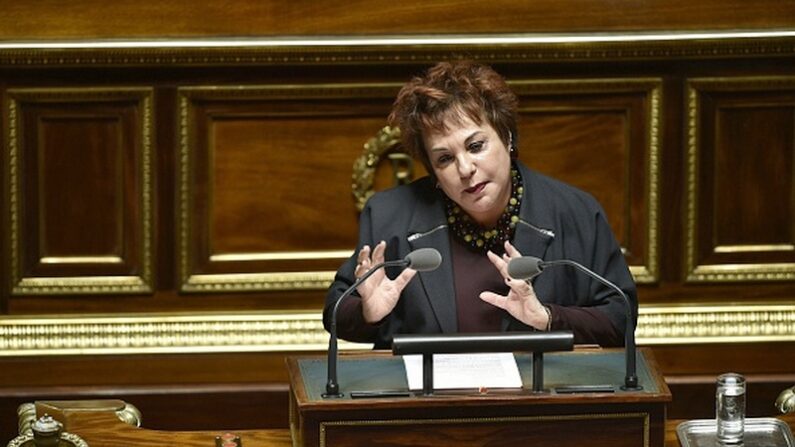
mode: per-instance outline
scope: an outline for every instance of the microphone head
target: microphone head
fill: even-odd
[[[508,273],[511,278],[527,280],[532,278],[539,274],[543,268],[541,265],[542,260],[538,258],[529,256],[523,256],[523,257],[511,259],[508,264]]]
[[[407,267],[422,272],[435,270],[441,264],[442,259],[440,252],[433,248],[422,248],[413,251],[406,256],[403,260],[407,263]]]

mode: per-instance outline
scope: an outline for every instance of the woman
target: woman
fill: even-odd
[[[576,343],[597,343],[604,346],[622,346],[627,314],[624,302],[614,291],[569,267],[549,269],[529,282],[508,277],[507,262],[524,254],[547,260],[566,259],[578,262],[618,285],[627,294],[636,313],[636,290],[622,254],[599,205],[590,195],[527,168],[517,160],[517,99],[500,76],[489,67],[469,62],[440,63],[405,85],[397,96],[389,121],[400,128],[404,147],[424,164],[431,176],[373,195],[361,214],[358,250],[341,266],[328,292],[323,321],[328,329],[333,306],[342,293],[359,277],[381,261],[399,259],[417,248],[431,247],[441,251],[443,262],[436,271],[419,273],[411,269],[379,271],[369,278],[340,305],[337,324],[339,336],[352,341],[374,343],[375,348],[389,348],[393,334],[415,333],[573,330]]]

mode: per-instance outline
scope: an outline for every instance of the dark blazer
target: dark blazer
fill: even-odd
[[[372,247],[382,240],[386,241],[385,260],[401,259],[411,251],[425,247],[437,248],[442,256],[442,265],[434,271],[418,273],[405,288],[397,305],[390,315],[376,325],[365,324],[361,315],[361,301],[355,294],[340,306],[337,325],[340,338],[360,342],[373,342],[376,348],[388,348],[395,333],[453,333],[457,331],[456,304],[449,232],[447,225],[443,195],[429,176],[409,184],[377,193],[368,201],[360,217],[359,240],[356,253],[340,267],[328,292],[324,313],[324,325],[328,330],[333,306],[337,299],[355,280],[356,255],[364,244]],[[520,211],[520,220],[511,243],[523,254],[547,260],[566,259],[578,262],[619,286],[632,302],[633,314],[637,313],[636,289],[624,258],[608,224],[603,209],[591,195],[534,171],[517,162],[523,180],[524,194]],[[593,306],[605,315],[623,339],[626,323],[626,306],[615,292],[573,268],[561,266],[547,269],[532,282],[539,301],[552,306]],[[534,330],[504,313],[502,330]],[[387,269],[387,275],[393,279],[400,271]],[[578,340],[574,342],[603,343],[599,340]]]

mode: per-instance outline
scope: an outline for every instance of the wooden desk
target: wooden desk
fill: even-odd
[[[224,431],[187,431],[183,432],[150,430],[136,427],[122,421],[113,408],[123,408],[125,404],[121,401],[66,401],[48,402],[36,402],[36,416],[41,418],[46,412],[64,425],[64,431],[77,435],[92,447],[215,447],[215,436],[224,435]],[[292,443],[289,429],[271,429],[269,430],[242,430],[232,432],[240,438],[243,447],[291,447]]]
[[[159,447],[168,446],[191,447],[213,447],[215,437],[223,433],[204,431],[176,432],[166,432],[134,427],[121,421],[114,411],[107,409],[114,407],[123,407],[124,403],[120,401],[69,401],[55,403],[37,402],[37,415],[50,414],[63,423],[66,431],[78,435],[92,447]],[[293,447],[289,429],[271,429],[269,430],[242,430],[233,432],[241,438],[244,447]],[[675,428],[685,420],[668,420],[665,425],[665,447],[680,447]],[[795,430],[795,414],[777,416]],[[92,406],[99,409],[95,411],[89,410]]]
[[[400,358],[376,353],[357,353],[341,357],[339,365],[340,390],[346,395],[342,398],[322,399],[326,381],[326,357],[311,356],[287,358],[291,384],[290,419],[297,446],[327,446],[331,447],[372,445],[409,446],[457,445],[463,447],[490,445],[534,445],[581,446],[586,439],[589,446],[632,447],[642,446],[663,447],[665,436],[665,405],[672,400],[670,391],[659,373],[650,350],[640,350],[638,357],[638,376],[643,389],[636,391],[619,390],[624,378],[624,351],[610,349],[547,354],[544,363],[545,393],[532,393],[530,356],[516,355],[525,386],[520,390],[504,390],[439,392],[433,396],[414,395],[401,398],[351,399],[352,390],[365,391],[406,389],[405,372]],[[612,384],[617,392],[560,394],[551,390],[554,386]]]

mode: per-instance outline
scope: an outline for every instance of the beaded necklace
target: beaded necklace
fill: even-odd
[[[494,228],[486,229],[473,220],[453,201],[445,195],[447,221],[454,235],[475,250],[485,252],[496,248],[501,252],[504,242],[511,239],[514,233],[516,224],[519,220],[519,212],[523,193],[522,178],[517,168],[511,166],[511,196],[507,205]]]

